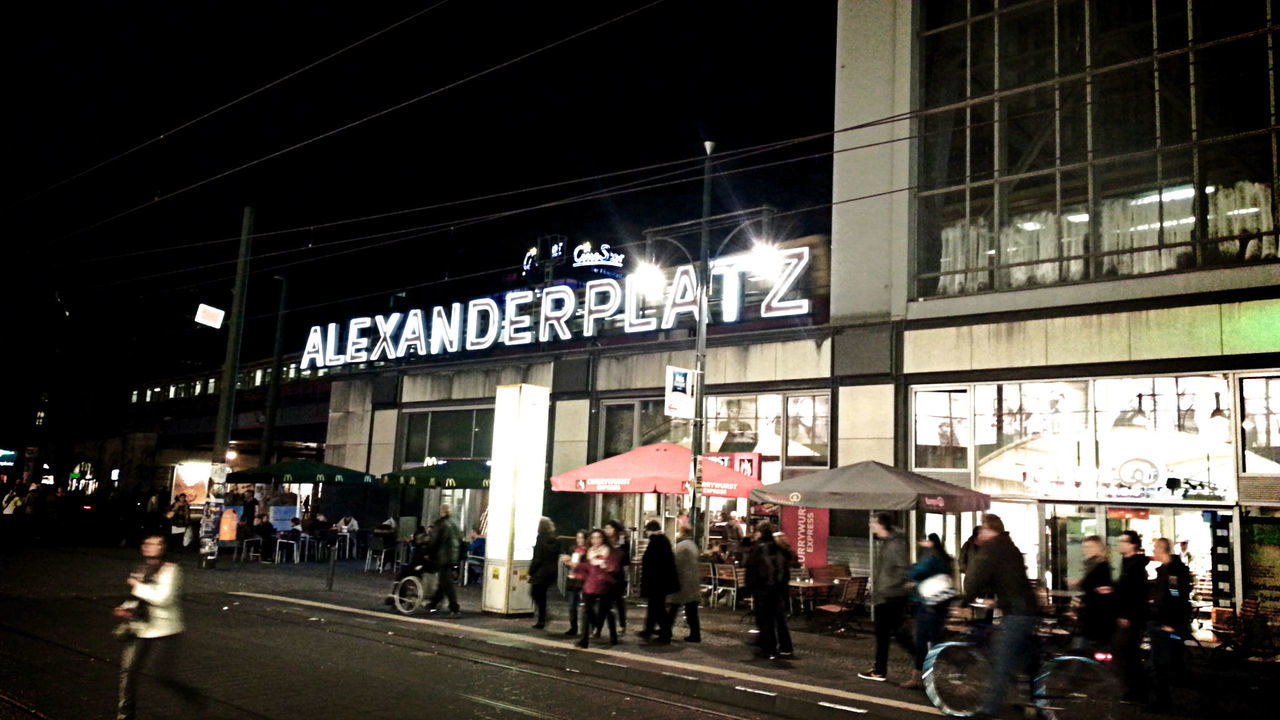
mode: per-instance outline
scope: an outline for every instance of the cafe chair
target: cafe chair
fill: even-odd
[[[714,606],[716,601],[716,575],[713,563],[699,563],[699,583],[700,593],[706,597],[709,606]]]
[[[868,578],[864,577],[841,579],[837,586],[838,590],[830,602],[818,605],[814,609],[814,621],[819,633],[828,632],[833,634],[850,633],[855,632],[858,628],[855,618],[865,609]]]
[[[338,559],[352,559],[355,555],[355,550],[356,538],[354,533],[347,532],[345,533],[338,533],[336,537],[336,551],[338,554]]]
[[[734,611],[738,608],[738,591],[745,586],[745,576],[746,570],[730,564],[715,564],[715,586],[717,594],[728,598]]]
[[[375,534],[368,540],[364,571],[367,572],[376,567],[377,572],[382,573],[387,566],[394,560],[395,546],[387,547],[385,539],[382,535]]]
[[[257,536],[245,538],[238,541],[233,559],[242,562],[249,560],[261,560],[262,538]]]
[[[276,544],[275,561],[278,565],[283,562],[283,550],[288,549],[290,554],[290,560],[296,563],[298,562],[297,545],[297,541],[288,539],[277,539]]]
[[[299,553],[298,560],[306,560],[309,553],[313,560],[316,559],[317,548],[319,544],[313,536],[308,534],[301,534],[299,538]]]

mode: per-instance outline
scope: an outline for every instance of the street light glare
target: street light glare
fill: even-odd
[[[641,262],[633,274],[634,281],[639,292],[644,297],[650,299],[660,299],[664,293],[666,281],[665,275],[659,267],[649,262]]]
[[[748,257],[748,266],[753,276],[763,279],[776,278],[783,266],[779,249],[773,244],[763,241],[755,241]]]

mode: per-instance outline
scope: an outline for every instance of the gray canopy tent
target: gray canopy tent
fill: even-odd
[[[753,502],[814,508],[878,511],[903,510],[943,513],[956,513],[986,511],[991,505],[988,495],[919,474],[872,461],[866,461],[813,473],[752,490],[750,497]],[[870,553],[872,573],[874,577],[874,553]],[[914,542],[909,545],[914,556]]]

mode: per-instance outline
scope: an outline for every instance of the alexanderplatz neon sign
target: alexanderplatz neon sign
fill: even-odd
[[[543,288],[540,299],[533,289],[506,292],[502,304],[489,297],[431,307],[430,312],[418,309],[373,316],[353,317],[344,324],[334,323],[310,328],[300,368],[335,367],[347,364],[485,350],[497,344],[516,346],[575,338],[569,321],[580,315],[577,329],[583,338],[595,337],[607,322],[621,314],[625,333],[640,333],[672,329],[684,314],[698,319],[697,274],[692,264],[678,266],[663,290],[662,317],[642,315],[648,293],[635,273],[620,279],[602,278],[585,282],[580,300],[575,288],[561,284]],[[810,249],[803,246],[777,250],[769,277],[759,281],[770,287],[759,307],[760,318],[777,318],[809,314],[810,299],[789,297],[810,263]],[[741,318],[744,302],[744,275],[752,275],[747,268],[729,258],[713,263],[711,294],[720,301],[719,323],[735,323]]]

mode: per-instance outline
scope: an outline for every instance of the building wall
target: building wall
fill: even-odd
[[[838,462],[842,466],[868,460],[894,465],[894,403],[895,387],[891,384],[840,387],[838,397],[838,415],[836,424],[838,441]]]
[[[831,365],[831,341],[828,336],[807,340],[711,347],[707,354],[707,377],[709,386],[732,383],[786,381],[829,377]],[[595,374],[597,391],[610,391],[662,387],[666,365],[691,368],[695,365],[694,353],[690,351],[663,352],[605,356],[598,359]]]
[[[907,114],[912,110],[913,4],[899,0],[845,0],[839,3],[835,106],[834,160],[831,266],[831,315],[833,322],[870,318],[901,317],[907,299],[907,257],[910,202],[906,189],[912,183],[910,142],[889,142],[910,136],[912,123],[905,120],[839,133],[855,125]],[[886,143],[855,150],[848,149],[876,143]]]
[[[591,402],[587,399],[556,401],[554,411],[554,428],[552,440],[551,466],[550,470],[551,476],[583,466],[588,462],[589,434],[591,418]]]

